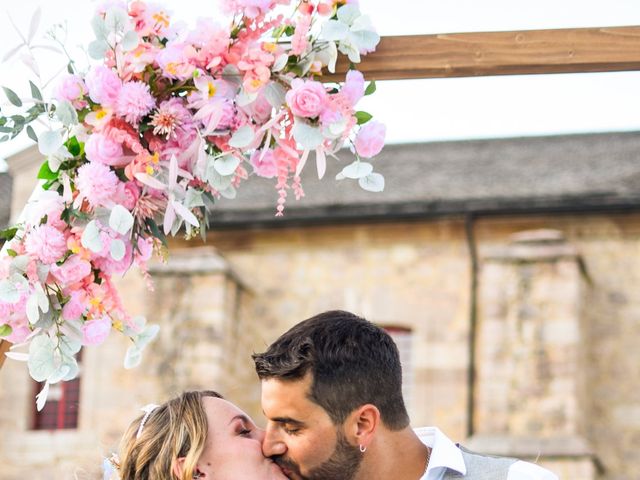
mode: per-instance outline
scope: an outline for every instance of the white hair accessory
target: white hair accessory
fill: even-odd
[[[138,439],[141,435],[145,424],[153,410],[159,407],[159,405],[153,404],[148,404],[141,409],[145,414],[142,419],[139,426],[138,431],[137,429],[136,439]]]

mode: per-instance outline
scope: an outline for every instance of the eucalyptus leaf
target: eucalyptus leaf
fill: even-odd
[[[134,221],[133,215],[122,205],[116,205],[112,210],[109,217],[109,225],[113,230],[122,235],[124,235],[133,227]]]
[[[242,148],[246,147],[252,143],[254,139],[255,135],[252,127],[248,125],[244,125],[235,131],[228,143],[231,146],[237,148]]]
[[[81,244],[86,248],[96,253],[101,252],[103,248],[103,244],[102,240],[100,236],[100,231],[97,225],[95,220],[91,220],[86,226],[81,238]]]
[[[56,116],[64,126],[70,126],[78,124],[78,119],[77,112],[70,102],[65,100],[60,102],[59,103],[56,108]]]
[[[32,95],[35,99],[42,101],[43,99],[42,95],[38,87],[30,80],[29,82]]]
[[[206,180],[208,184],[216,190],[220,191],[225,189],[231,185],[233,180],[233,175],[225,176],[220,175],[217,171],[214,164],[214,160],[210,160],[206,172]]]
[[[123,241],[119,239],[113,239],[110,244],[110,254],[114,261],[119,261],[124,258],[126,251],[125,245]]]
[[[105,14],[105,18],[104,22],[107,32],[112,33],[119,33],[124,31],[128,25],[129,17],[127,11],[122,8],[118,7],[112,7],[107,10]]]
[[[32,338],[29,347],[29,357],[28,364],[30,376],[36,381],[40,382],[46,380],[55,370],[55,360],[54,358],[55,344],[51,338],[45,334],[41,334]]]
[[[124,51],[129,51],[133,50],[138,46],[139,42],[139,36],[135,30],[128,30],[123,37],[121,43],[122,47]]]
[[[88,47],[88,52],[91,58],[97,60],[103,60],[106,54],[110,47],[103,39],[99,39],[91,42]]]
[[[8,279],[0,280],[0,301],[4,303],[13,304],[17,303],[21,297],[21,293],[16,284]]]
[[[217,158],[213,161],[213,165],[216,171],[221,175],[226,177],[227,176],[233,175],[240,163],[240,160],[236,157],[232,155],[226,155],[221,157]]]
[[[142,357],[142,352],[137,346],[133,345],[128,348],[125,355],[124,364],[124,369],[131,369],[136,367],[140,364]]]
[[[30,23],[30,27],[27,39],[28,43],[30,43],[34,37],[37,31],[38,27],[40,23],[41,15],[42,12],[39,6],[34,12],[31,19]]]
[[[29,124],[26,128],[26,131],[29,138],[35,142],[38,143],[38,138],[32,126],[30,125]]]
[[[360,178],[358,182],[361,188],[368,191],[375,192],[383,192],[385,184],[384,178],[381,174],[373,173],[365,177]]]
[[[276,108],[280,108],[285,102],[286,91],[282,85],[274,81],[272,81],[263,89],[265,97],[272,107]]]
[[[302,121],[296,121],[293,127],[292,131],[294,139],[306,150],[313,150],[322,144],[324,138],[320,129],[320,128],[311,126]]]
[[[10,102],[12,104],[15,106],[20,107],[22,106],[22,102],[18,95],[12,90],[7,87],[2,87],[7,98]]]
[[[59,131],[46,131],[41,134],[39,138],[38,144],[38,148],[41,154],[45,156],[49,156],[55,154],[60,148],[64,143],[62,136]]]
[[[369,175],[373,172],[373,165],[367,162],[356,161],[351,164],[343,168],[341,173],[347,178],[355,179],[359,179],[365,177]]]
[[[236,198],[237,193],[235,188],[231,185],[226,188],[227,189],[221,190],[218,192],[225,198],[232,200]]]

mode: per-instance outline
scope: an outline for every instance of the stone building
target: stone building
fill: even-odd
[[[345,308],[391,330],[403,356],[405,391],[414,426],[436,424],[451,437],[476,450],[534,460],[556,471],[563,480],[634,480],[640,478],[640,301],[636,291],[640,281],[640,135],[634,132],[387,146],[376,169],[384,173],[388,184],[383,195],[360,191],[356,185],[331,180],[336,168],[320,183],[309,168],[303,183],[308,196],[299,202],[290,201],[284,218],[274,218],[276,194],[267,184],[241,189],[237,200],[219,203],[207,243],[173,241],[170,262],[151,267],[156,289],[150,293],[137,275],[129,274],[119,285],[129,309],[163,326],[160,334],[138,369],[128,372],[121,367],[127,343],[116,336],[83,354],[75,428],[34,429],[34,387],[23,364],[8,360],[0,372],[0,462],[3,479],[19,479],[28,471],[31,478],[96,478],[101,458],[115,448],[120,433],[142,405],[163,399],[185,388],[214,387],[247,410],[260,422],[259,389],[249,358],[293,324],[325,309]],[[30,192],[40,161],[32,149],[9,160],[13,185],[12,213],[15,217]]]

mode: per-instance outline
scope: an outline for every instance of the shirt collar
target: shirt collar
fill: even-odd
[[[466,475],[466,468],[462,454],[459,448],[441,431],[436,427],[424,427],[413,429],[423,443],[432,449],[427,472],[433,469],[440,468],[448,468],[456,471],[463,475]]]

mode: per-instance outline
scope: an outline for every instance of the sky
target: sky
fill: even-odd
[[[616,72],[612,73],[537,75],[392,81],[379,82],[376,94],[365,98],[359,106],[387,125],[387,143],[394,143],[613,131],[640,130],[640,72]],[[422,34],[606,26],[640,25],[640,0],[528,0],[360,0],[361,11],[369,14],[380,35]],[[5,0],[0,3],[0,59],[20,41],[10,22],[9,16],[24,35],[28,31],[32,13],[38,8],[42,9],[41,25],[35,38],[40,39],[53,24],[67,21],[68,37],[67,44],[74,59],[86,58],[79,46],[86,46],[93,38],[89,24],[96,3],[88,0],[21,0],[15,3]],[[219,17],[215,0],[166,0],[163,2],[173,14],[173,18],[194,25],[196,17]],[[35,76],[15,57],[0,65],[0,84],[28,96],[28,80]],[[37,58],[44,82],[65,66],[65,58],[49,51],[43,51]],[[32,142],[25,136],[9,144],[0,144],[0,159],[28,147]],[[7,103],[2,97],[0,107]]]

